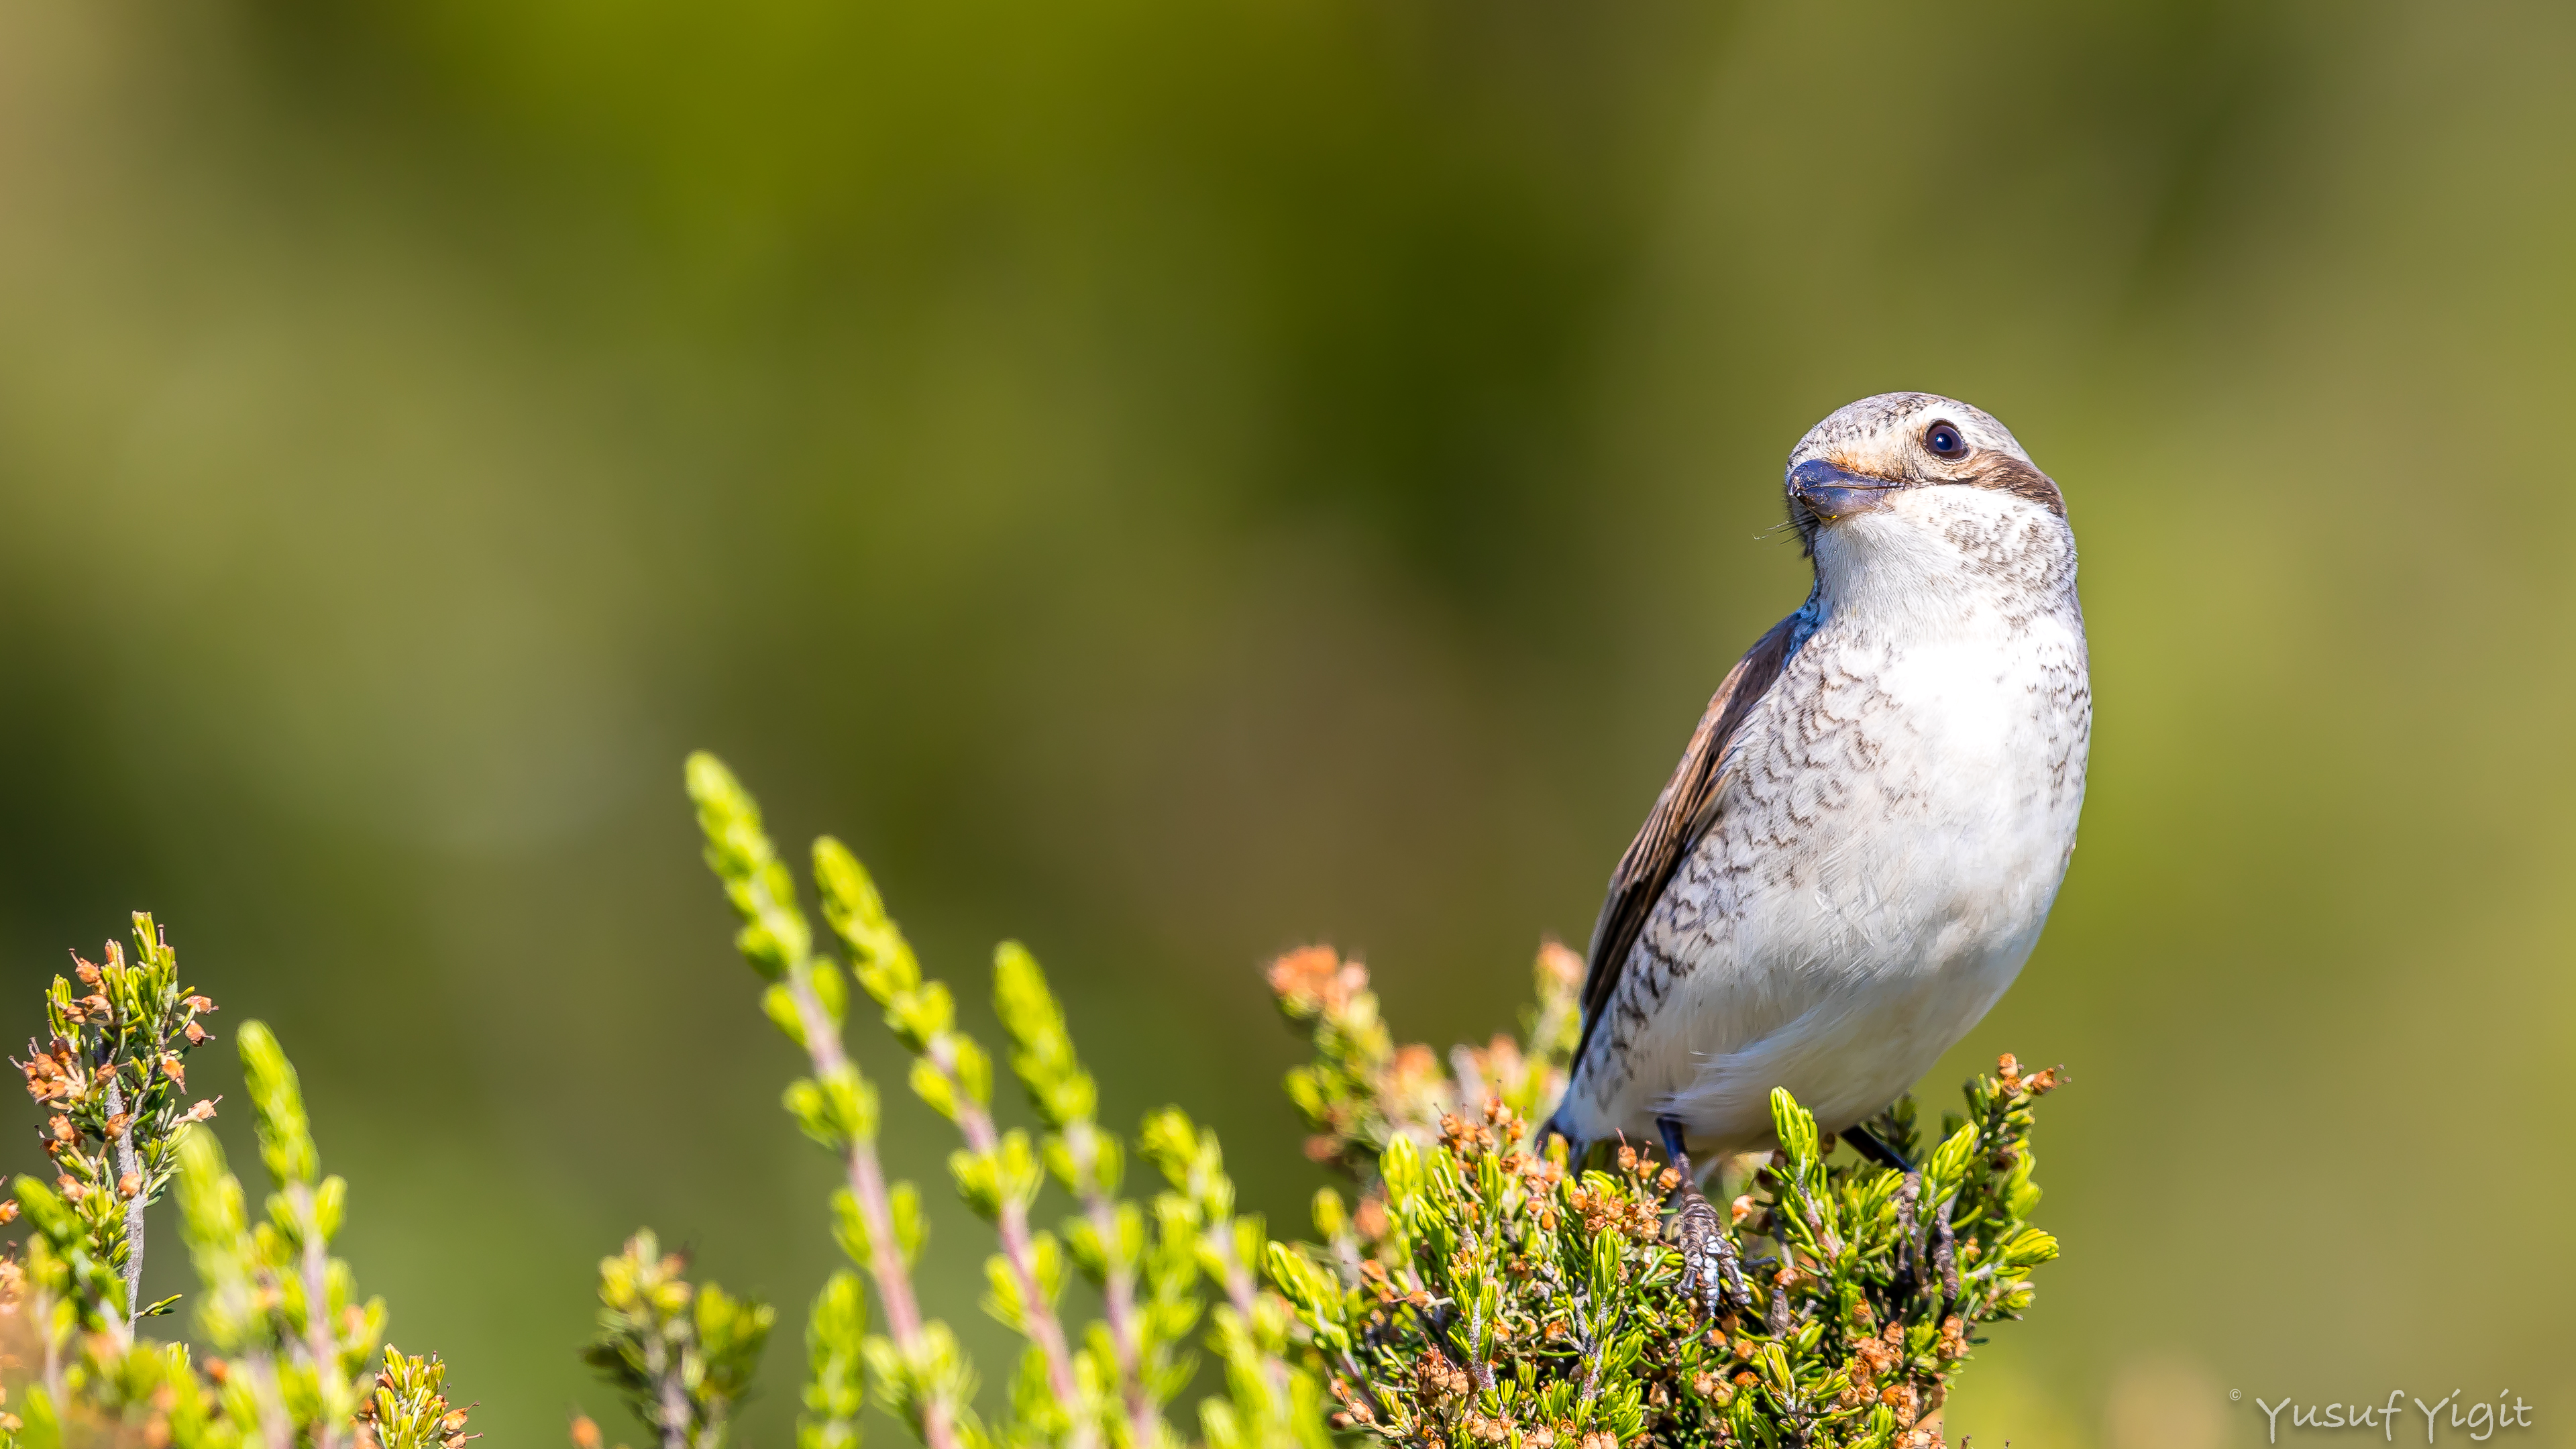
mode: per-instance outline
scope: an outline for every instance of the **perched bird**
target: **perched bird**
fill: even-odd
[[[1763,636],[1723,679],[1646,821],[1616,867],[1590,945],[1580,1047],[1552,1127],[1579,1146],[1617,1134],[1658,1137],[1685,1172],[1681,1221],[1685,1252],[1708,1302],[1736,1272],[1709,1206],[1687,1179],[1687,1148],[1726,1154],[1774,1146],[1767,1095],[1780,1086],[1865,1152],[1901,1167],[1893,1151],[1858,1128],[1899,1096],[1991,1008],[2032,951],[2071,857],[2083,792],[2091,711],[2074,542],[2061,493],[1997,419],[1950,398],[1897,392],[1856,401],[1817,424],[1791,451],[1785,478],[1788,512],[1815,570],[1807,601]]]

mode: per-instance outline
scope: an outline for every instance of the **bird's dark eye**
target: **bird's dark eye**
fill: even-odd
[[[1967,442],[1956,427],[1947,422],[1935,424],[1927,430],[1924,440],[1927,448],[1936,455],[1946,459],[1955,459],[1964,456],[1968,450]]]

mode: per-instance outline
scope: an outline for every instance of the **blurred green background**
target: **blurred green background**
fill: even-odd
[[[596,1258],[648,1221],[794,1322],[828,1262],[823,1161],[776,1108],[789,1054],[757,1014],[678,787],[685,748],[727,755],[792,841],[835,830],[869,858],[933,967],[979,998],[993,940],[1024,937],[1053,970],[1117,1121],[1175,1099],[1221,1126],[1249,1197],[1293,1225],[1315,1183],[1276,1080],[1297,1052],[1253,974],[1273,950],[1323,938],[1367,957],[1401,1030],[1440,1043],[1510,1025],[1538,939],[1587,932],[1603,880],[1723,669],[1804,587],[1777,520],[1780,459],[1813,420],[1867,392],[1929,388],[1997,412],[2066,489],[2082,547],[2099,716],[2082,852],[2023,982],[1930,1082],[1940,1095],[1999,1048],[2075,1070],[2042,1140],[2064,1263],[1966,1380],[1951,1437],[2134,1449],[2259,1442],[2261,1399],[2519,1394],[2538,1407],[2522,1442],[2576,1443],[2567,1113],[2549,1096],[2572,1048],[2576,516],[2567,443],[2576,336],[2576,14],[2545,5],[1550,4],[1535,0],[750,0],[0,1],[0,658],[9,1034],[34,1030],[34,983],[150,905],[230,1020],[268,1018],[304,1069],[327,1162],[353,1181],[348,1253],[406,1349],[442,1349],[494,1444],[552,1444],[569,1405],[610,1408],[576,1365]],[[949,1212],[926,1291],[999,1379],[1006,1345],[974,1307],[979,1233]],[[909,1098],[890,1102],[895,1157],[941,1198],[943,1136]],[[784,1331],[747,1446],[788,1443],[798,1334]]]

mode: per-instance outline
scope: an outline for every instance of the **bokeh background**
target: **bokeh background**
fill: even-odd
[[[724,752],[793,842],[831,829],[869,857],[933,966],[977,997],[995,938],[1023,937],[1053,969],[1117,1120],[1178,1100],[1222,1127],[1249,1197],[1292,1224],[1315,1183],[1276,1080],[1296,1054],[1254,975],[1274,950],[1324,939],[1366,956],[1404,1033],[1442,1042],[1510,1026],[1537,940],[1588,931],[1602,881],[1724,667],[1804,589],[1796,549],[1772,537],[1780,458],[1809,423],[1859,394],[1929,388],[1997,412],[2066,488],[2081,543],[2099,715],[2082,851],[2023,982],[1929,1082],[1940,1095],[1999,1048],[2075,1069],[2046,1134],[2048,1216],[2070,1246],[2031,1324],[2000,1329],[1950,1417],[1982,1445],[2254,1444],[2264,1400],[2523,1395],[2535,1443],[2576,1443],[2569,1190],[2576,538],[2569,441],[2576,339],[2576,12],[2543,4],[1542,3],[1538,0],[379,0],[0,0],[0,921],[12,1036],[34,1030],[34,984],[149,905],[230,1016],[270,1019],[304,1070],[327,1162],[354,1183],[347,1251],[405,1348],[443,1350],[495,1445],[552,1443],[571,1404],[610,1409],[576,1364],[596,1258],[646,1222],[785,1316],[746,1446],[788,1444],[801,1305],[829,1261],[822,1161],[775,1106],[792,1062],[756,1012],[678,788],[684,749]],[[974,1308],[978,1233],[948,1212],[927,1293],[999,1379],[1007,1345]],[[897,1092],[891,1152],[941,1198],[943,1137]]]

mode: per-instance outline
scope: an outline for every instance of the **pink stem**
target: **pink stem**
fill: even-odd
[[[1078,1410],[1078,1386],[1061,1326],[1044,1296],[1036,1270],[1025,1205],[1005,1191],[1000,1196],[997,1226],[1003,1256],[1017,1283],[1029,1337],[1038,1344],[1047,1367],[1050,1390],[1069,1411]],[[990,1113],[965,1092],[945,1051],[934,1050],[926,1057],[948,1080],[957,1109],[956,1121],[971,1153],[997,1160],[998,1138]],[[1091,1425],[1076,1414],[1069,1444],[1075,1449],[1086,1449],[1096,1439]]]
[[[1097,1145],[1089,1137],[1098,1130],[1084,1123],[1086,1141],[1076,1160],[1080,1166],[1083,1202],[1094,1231],[1103,1245],[1105,1263],[1103,1315],[1114,1346],[1121,1388],[1136,1449],[1150,1449],[1159,1436],[1161,1418],[1143,1388],[1134,1296],[1135,1270],[1126,1258],[1119,1237],[1116,1206],[1097,1181]]]
[[[895,1229],[885,1177],[871,1141],[853,1137],[846,1152],[847,1181],[869,1233],[871,1273],[892,1339],[908,1362],[918,1362],[922,1340],[922,1320]],[[808,968],[790,971],[788,982],[818,1081],[836,1080],[850,1066],[835,1026],[812,989]],[[921,1436],[927,1449],[960,1449],[950,1409],[943,1399],[931,1394],[921,1400]]]

